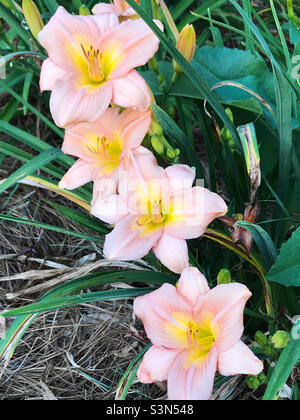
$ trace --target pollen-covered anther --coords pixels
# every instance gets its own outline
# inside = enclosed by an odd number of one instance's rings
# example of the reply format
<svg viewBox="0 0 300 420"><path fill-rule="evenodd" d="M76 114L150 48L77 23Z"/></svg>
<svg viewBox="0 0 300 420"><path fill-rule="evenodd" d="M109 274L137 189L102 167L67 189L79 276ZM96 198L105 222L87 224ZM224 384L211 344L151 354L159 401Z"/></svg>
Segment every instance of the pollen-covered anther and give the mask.
<svg viewBox="0 0 300 420"><path fill-rule="evenodd" d="M91 45L89 50L86 50L82 44L81 45L81 46L84 56L87 61L88 65L88 71L91 81L96 82L101 82L103 81L105 77L103 67L103 57L102 52L99 51L99 49L95 50Z"/></svg>

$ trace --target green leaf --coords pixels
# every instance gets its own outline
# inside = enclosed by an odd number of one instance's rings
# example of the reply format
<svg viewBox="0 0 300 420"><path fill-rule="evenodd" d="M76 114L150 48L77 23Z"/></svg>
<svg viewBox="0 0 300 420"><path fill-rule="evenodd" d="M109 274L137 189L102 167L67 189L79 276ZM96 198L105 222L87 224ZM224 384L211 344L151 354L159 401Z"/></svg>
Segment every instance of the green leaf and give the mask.
<svg viewBox="0 0 300 420"><path fill-rule="evenodd" d="M277 394L281 391L289 377L293 369L300 360L300 319L295 324L291 332L290 337L290 341L288 345L282 352L275 368L269 381L266 391L264 395L263 400L274 400L277 398Z"/></svg>
<svg viewBox="0 0 300 420"><path fill-rule="evenodd" d="M196 168L197 176L199 178L203 178L203 168L201 163L191 146L190 143L185 134L177 125L168 114L164 111L156 104L152 104L152 110L155 117L160 123L168 136L172 139L175 139L182 152L185 156L188 163Z"/></svg>
<svg viewBox="0 0 300 420"><path fill-rule="evenodd" d="M246 229L252 236L257 246L264 261L266 269L269 269L275 262L277 258L277 250L272 240L269 235L264 229L259 226L246 221L238 221L237 224L244 229Z"/></svg>
<svg viewBox="0 0 300 420"><path fill-rule="evenodd" d="M177 63L192 83L194 85L194 89L198 91L208 102L230 132L238 145L240 141L237 131L214 92L211 91L207 82L185 58L177 49L176 47L159 28L137 3L133 0L128 0L128 4L136 11L152 30L160 40L162 45L171 56Z"/></svg>
<svg viewBox="0 0 300 420"><path fill-rule="evenodd" d="M17 35L19 35L23 42L30 48L30 44L29 35L26 31L21 25L17 19L11 12L10 10L6 8L3 4L0 3L0 15L3 20L12 28L14 29Z"/></svg>
<svg viewBox="0 0 300 420"><path fill-rule="evenodd" d="M6 215L0 214L0 219L3 220L19 223L26 224L32 226L34 226L38 228L53 231L67 235L78 237L86 240L98 243L103 243L103 239L98 237L93 236L69 230L52 225L47 224L34 221Z"/></svg>
<svg viewBox="0 0 300 420"><path fill-rule="evenodd" d="M278 283L288 287L293 286L300 286L300 226L293 234L291 238L287 242L282 245L279 255L276 262L267 274L267 278L269 281Z"/></svg>
<svg viewBox="0 0 300 420"><path fill-rule="evenodd" d="M47 301L28 305L17 309L11 310L1 314L1 316L6 317L11 317L23 315L29 315L37 313L41 313L68 307L75 306L80 304L93 302L97 301L108 300L124 299L131 298L143 295L151 292L155 290L154 288L148 288L135 288L94 292L77 295L68 296Z"/></svg>
<svg viewBox="0 0 300 420"><path fill-rule="evenodd" d="M231 82L242 85L254 92L258 95L274 109L275 97L272 74L268 69L264 61L260 58L248 51L223 47L219 48L205 46L197 50L192 64L195 69L208 83L211 88L216 85L225 82ZM250 93L235 86L220 86L215 91L222 103L236 106L257 113L261 113L265 108L262 103ZM182 96L199 99L205 99L203 95L196 91L192 83L188 80L187 76L182 75L178 80L170 92L171 95Z"/></svg>
<svg viewBox="0 0 300 420"><path fill-rule="evenodd" d="M4 182L0 184L0 194L10 187L14 185L14 184L32 174L36 171L42 168L50 162L56 159L63 152L59 149L54 149L54 148L41 153L39 156L35 157L15 172L10 176Z"/></svg>

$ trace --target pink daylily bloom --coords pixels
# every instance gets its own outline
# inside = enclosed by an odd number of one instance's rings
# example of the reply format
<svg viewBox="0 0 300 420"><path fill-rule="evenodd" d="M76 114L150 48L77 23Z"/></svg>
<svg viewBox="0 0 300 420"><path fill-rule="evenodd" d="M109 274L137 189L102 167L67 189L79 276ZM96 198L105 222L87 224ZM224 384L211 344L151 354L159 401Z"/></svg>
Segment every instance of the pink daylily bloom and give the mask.
<svg viewBox="0 0 300 420"><path fill-rule="evenodd" d="M41 72L40 85L42 91L47 90L51 91L50 107L53 118L56 124L61 127L65 127L87 121L94 121L102 115L112 101L118 105L145 111L151 105L151 95L148 85L135 69L147 63L149 59L153 57L159 46L159 40L145 23L141 19L128 21L119 24L117 14L106 14L94 16L75 16L68 13L63 7L59 7L57 11L40 33L38 37L41 44L48 52L49 58L44 61Z"/></svg>
<svg viewBox="0 0 300 420"><path fill-rule="evenodd" d="M126 175L122 177L119 187L119 195L112 201L95 200L91 213L105 222L108 214L110 223L115 224L115 228L106 238L104 248L104 254L108 259L123 260L135 260L144 257L152 249L156 256L168 269L180 274L189 264L188 250L186 240L200 237L214 219L227 214L227 206L222 198L206 189L199 187L192 187L195 177L195 171L186 165L175 165L165 169L161 168L146 156L132 156L132 163Z"/></svg>
<svg viewBox="0 0 300 420"><path fill-rule="evenodd" d="M79 159L64 176L59 185L60 188L71 190L79 187L91 181L94 181L94 200L100 199L111 194L116 194L118 188L120 171L126 171L127 167L131 162L130 157L130 153L146 155L150 160L153 156L151 152L140 146L149 129L151 124L152 116L151 111L142 112L129 109L120 112L120 108L109 108L105 112L97 121L79 124L71 127L66 130L65 137L62 147L64 153L78 157Z"/></svg>
<svg viewBox="0 0 300 420"><path fill-rule="evenodd" d="M196 268L190 267L184 270L176 287L166 284L157 290L144 296L136 298L134 304L134 312L143 322L148 338L152 341L153 345L146 353L137 373L139 380L144 383L168 381L168 399L173 400L208 400L212 394L214 379L217 369L222 376L230 376L238 374L257 375L263 371L263 364L241 340L243 329L243 316L245 304L252 294L246 286L236 283L220 285L210 290L206 279Z"/></svg>
<svg viewBox="0 0 300 420"><path fill-rule="evenodd" d="M129 6L125 0L114 0L110 3L112 4L103 3L99 3L95 5L92 11L94 15L106 14L111 13L115 13L119 16L124 17L129 17L136 16L136 12ZM135 0L137 4L140 4L140 0Z"/></svg>

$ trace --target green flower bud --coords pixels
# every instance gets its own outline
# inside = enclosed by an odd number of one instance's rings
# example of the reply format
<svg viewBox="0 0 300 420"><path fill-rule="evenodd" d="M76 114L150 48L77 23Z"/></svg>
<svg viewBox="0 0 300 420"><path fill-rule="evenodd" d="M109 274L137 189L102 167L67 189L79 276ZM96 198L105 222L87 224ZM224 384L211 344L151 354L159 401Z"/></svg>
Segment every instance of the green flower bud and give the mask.
<svg viewBox="0 0 300 420"><path fill-rule="evenodd" d="M158 155L162 156L164 154L165 150L164 146L159 136L155 135L154 134L151 138L151 144L154 150Z"/></svg>
<svg viewBox="0 0 300 420"><path fill-rule="evenodd" d="M28 26L33 36L37 39L38 39L38 33L43 29L44 25L42 18L38 9L36 5L33 0L23 0L22 3L22 7L24 15L25 18Z"/></svg>
<svg viewBox="0 0 300 420"><path fill-rule="evenodd" d="M79 15L87 16L92 14L91 13L89 9L86 5L81 5L79 9Z"/></svg>
<svg viewBox="0 0 300 420"><path fill-rule="evenodd" d="M174 149L169 148L167 149L167 153L166 153L168 158L172 160L174 160L176 156Z"/></svg>
<svg viewBox="0 0 300 420"><path fill-rule="evenodd" d="M228 116L232 122L233 124L234 122L234 117L232 112L230 108L228 107L226 107L225 111Z"/></svg>
<svg viewBox="0 0 300 420"><path fill-rule="evenodd" d="M249 388L255 390L261 385L261 384L257 376L249 375L247 378L247 383Z"/></svg>
<svg viewBox="0 0 300 420"><path fill-rule="evenodd" d="M159 137L163 136L163 129L159 122L153 118L152 121L151 128L150 128L153 134L158 136Z"/></svg>
<svg viewBox="0 0 300 420"><path fill-rule="evenodd" d="M149 66L154 72L158 74L159 70L159 67L157 59L155 57L151 58L148 62Z"/></svg>
<svg viewBox="0 0 300 420"><path fill-rule="evenodd" d="M225 284L230 284L232 280L230 271L227 269L221 269L217 277L217 283L218 285Z"/></svg>
<svg viewBox="0 0 300 420"><path fill-rule="evenodd" d="M257 378L259 381L261 385L265 384L267 380L266 375L263 373L262 373L258 375Z"/></svg>
<svg viewBox="0 0 300 420"><path fill-rule="evenodd" d="M261 331L257 331L255 335L255 341L261 346L266 346L268 341L266 336Z"/></svg>
<svg viewBox="0 0 300 420"><path fill-rule="evenodd" d="M174 106L172 105L170 105L168 109L168 114L169 112L170 117L174 119L176 115L176 110Z"/></svg>
<svg viewBox="0 0 300 420"><path fill-rule="evenodd" d="M271 339L271 342L275 348L276 349L282 349L286 347L288 345L289 341L289 333L285 331L278 330L273 336Z"/></svg>

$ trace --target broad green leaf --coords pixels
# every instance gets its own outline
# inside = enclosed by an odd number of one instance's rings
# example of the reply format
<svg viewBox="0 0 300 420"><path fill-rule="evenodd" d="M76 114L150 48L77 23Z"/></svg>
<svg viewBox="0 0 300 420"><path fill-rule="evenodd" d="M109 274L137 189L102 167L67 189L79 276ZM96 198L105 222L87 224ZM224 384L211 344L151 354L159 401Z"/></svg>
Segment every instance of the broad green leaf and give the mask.
<svg viewBox="0 0 300 420"><path fill-rule="evenodd" d="M297 364L300 360L300 320L297 320L290 334L290 341L287 347L283 350L281 354L271 377L268 384L266 391L264 395L263 400L273 400L277 399L277 395L283 388L291 373L293 369Z"/></svg>
<svg viewBox="0 0 300 420"><path fill-rule="evenodd" d="M277 250L272 240L269 235L261 226L253 224L249 222L245 221L238 221L237 224L244 229L246 229L252 236L257 246L264 261L266 269L269 269L275 262L277 258Z"/></svg>
<svg viewBox="0 0 300 420"><path fill-rule="evenodd" d="M288 287L293 286L300 286L300 226L293 234L289 240L282 245L279 255L276 262L272 267L267 274L267 279L271 282L275 282L283 285Z"/></svg>

